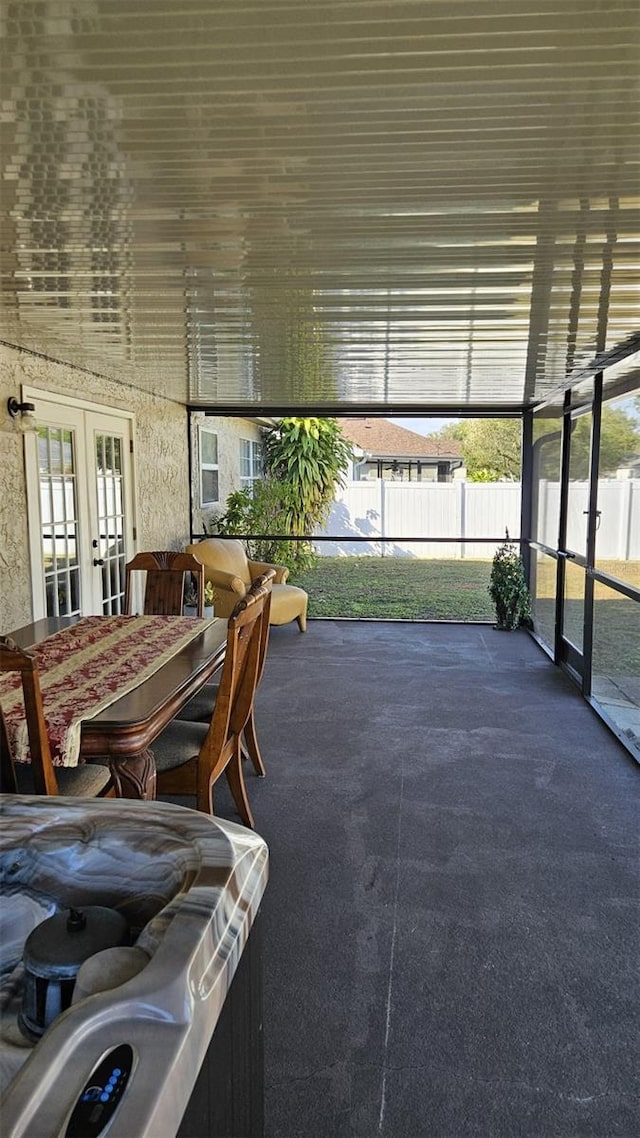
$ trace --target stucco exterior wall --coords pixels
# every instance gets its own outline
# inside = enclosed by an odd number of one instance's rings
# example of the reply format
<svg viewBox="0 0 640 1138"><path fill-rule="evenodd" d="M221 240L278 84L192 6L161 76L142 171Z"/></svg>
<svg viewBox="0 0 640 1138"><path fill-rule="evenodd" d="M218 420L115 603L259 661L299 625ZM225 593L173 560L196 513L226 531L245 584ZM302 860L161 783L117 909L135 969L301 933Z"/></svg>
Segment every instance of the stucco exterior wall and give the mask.
<svg viewBox="0 0 640 1138"><path fill-rule="evenodd" d="M191 416L192 484L193 515L192 526L194 536L201 535L214 517L218 516L224 512L227 497L231 492L240 488L240 440L244 439L257 442L261 440L263 429L258 420L209 416L194 411ZM219 504L205 507L200 507L199 460L199 425L206 423L207 427L217 432L218 438Z"/></svg>
<svg viewBox="0 0 640 1138"><path fill-rule="evenodd" d="M0 629L5 633L32 620L26 488L23 444L24 438L5 408L10 396L20 397L22 384L37 387L49 393L75 397L109 408L125 409L135 415L136 524L138 549L181 548L188 542L190 532L187 412L181 405L41 357L0 345L0 401L1 470L0 519Z"/></svg>

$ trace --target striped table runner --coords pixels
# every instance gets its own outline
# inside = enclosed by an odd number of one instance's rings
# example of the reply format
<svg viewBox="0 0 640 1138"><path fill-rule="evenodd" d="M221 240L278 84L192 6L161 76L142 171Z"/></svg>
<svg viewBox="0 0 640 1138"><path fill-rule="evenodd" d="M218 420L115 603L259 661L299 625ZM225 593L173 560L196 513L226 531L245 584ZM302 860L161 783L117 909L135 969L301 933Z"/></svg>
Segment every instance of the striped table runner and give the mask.
<svg viewBox="0 0 640 1138"><path fill-rule="evenodd" d="M211 619L156 616L112 616L108 617L86 617L29 648L38 663L45 718L54 765L76 766L79 758L82 721L93 717L148 678L212 623ZM29 762L30 756L20 674L9 673L0 676L0 701L6 720L15 761Z"/></svg>

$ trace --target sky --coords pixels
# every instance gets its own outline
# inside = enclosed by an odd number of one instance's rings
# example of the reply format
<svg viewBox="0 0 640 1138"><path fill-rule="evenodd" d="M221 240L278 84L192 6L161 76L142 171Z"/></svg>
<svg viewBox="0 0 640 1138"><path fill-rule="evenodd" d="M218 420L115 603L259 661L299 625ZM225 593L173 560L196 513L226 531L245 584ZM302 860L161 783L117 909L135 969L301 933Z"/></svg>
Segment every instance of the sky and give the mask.
<svg viewBox="0 0 640 1138"><path fill-rule="evenodd" d="M442 427L451 423L460 421L454 418L437 417L439 418L418 418L390 418L389 421L414 432L423 435L431 434L438 430Z"/></svg>

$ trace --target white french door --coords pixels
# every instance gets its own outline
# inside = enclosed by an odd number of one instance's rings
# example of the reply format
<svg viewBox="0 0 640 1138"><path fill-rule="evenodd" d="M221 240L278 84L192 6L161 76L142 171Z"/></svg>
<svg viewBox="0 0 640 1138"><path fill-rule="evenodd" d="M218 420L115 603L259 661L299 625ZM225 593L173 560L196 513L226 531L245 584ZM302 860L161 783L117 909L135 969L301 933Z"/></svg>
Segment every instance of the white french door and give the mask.
<svg viewBox="0 0 640 1138"><path fill-rule="evenodd" d="M88 408L75 401L59 401L47 394L24 388L24 398L35 403L37 430L24 436L34 620L46 616L121 613L124 595L124 566L133 553L134 526L133 505L132 416L121 413Z"/></svg>
<svg viewBox="0 0 640 1138"><path fill-rule="evenodd" d="M131 442L131 421L116 418L110 415L94 414L88 416L87 429L89 436L90 465L93 483L90 506L91 526L92 566L100 570L99 602L105 615L121 612L124 598L125 580L125 565L133 553Z"/></svg>

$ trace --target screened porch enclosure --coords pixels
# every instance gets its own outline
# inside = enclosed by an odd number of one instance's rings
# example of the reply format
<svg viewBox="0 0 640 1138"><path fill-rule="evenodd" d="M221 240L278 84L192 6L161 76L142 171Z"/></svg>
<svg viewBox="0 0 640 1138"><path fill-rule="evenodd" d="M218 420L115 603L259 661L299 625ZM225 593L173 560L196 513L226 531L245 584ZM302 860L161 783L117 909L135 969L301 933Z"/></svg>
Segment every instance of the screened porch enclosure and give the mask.
<svg viewBox="0 0 640 1138"><path fill-rule="evenodd" d="M310 617L328 617L492 622L495 614L487 592L493 554L507 536L520 552L526 568L531 596L531 634L552 659L567 672L586 698L636 758L640 758L640 410L639 357L637 352L522 416L521 478L519 482L415 482L369 478L349 481L339 489L324 527L309 536L319 564L294 579L310 593ZM624 441L615 446L614 428L627 430ZM252 541L261 535L245 534Z"/></svg>
<svg viewBox="0 0 640 1138"><path fill-rule="evenodd" d="M541 0L533 6L502 0L44 0L0 0L2 311L0 375L3 493L0 497L0 631L10 634L50 611L106 616L122 604L122 566L139 551L183 549L236 487L261 484L260 432L281 416L511 418L522 428L522 464L513 487L464 484L455 453L376 455L324 534L308 534L337 575L314 594L304 635L294 623L273 627L255 714L268 777L246 776L257 829L270 846L270 881L264 904L266 1123L263 1138L598 1138L639 1134L634 981L638 950L637 791L640 727L639 455L637 446L609 449L613 419L640 415L638 128L640 36L639 0ZM507 529L522 553L533 601L532 629L496 632L486 587L492 553ZM313 619L340 592L360 619ZM386 611L370 612L375 590L361 574L377 568ZM215 813L238 821L223 778ZM389 607L390 565L404 574L395 590L403 609ZM35 403L39 440L19 406ZM418 573L423 579L412 612L405 605Z"/></svg>

